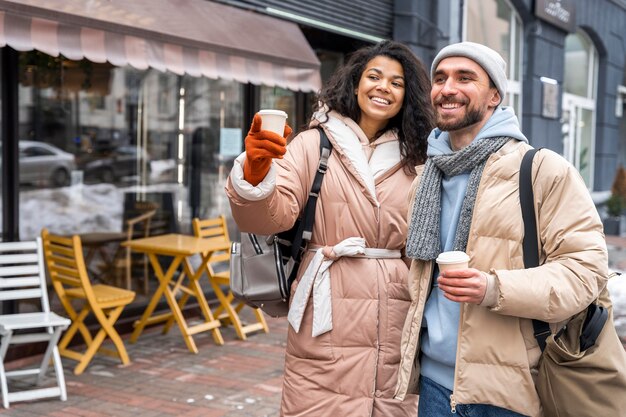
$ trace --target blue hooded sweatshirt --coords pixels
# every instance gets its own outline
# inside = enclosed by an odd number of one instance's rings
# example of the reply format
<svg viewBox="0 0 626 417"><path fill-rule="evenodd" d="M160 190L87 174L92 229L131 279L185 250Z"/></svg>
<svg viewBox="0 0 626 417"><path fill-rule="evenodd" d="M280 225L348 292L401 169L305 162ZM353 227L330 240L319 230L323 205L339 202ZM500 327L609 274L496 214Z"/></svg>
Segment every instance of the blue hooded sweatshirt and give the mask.
<svg viewBox="0 0 626 417"><path fill-rule="evenodd" d="M433 289L426 303L422 325L424 329L421 341L421 374L450 390L454 389L454 376L460 313L460 303L448 300L438 287L436 279L440 273L435 265L433 280ZM442 251L452 251L461 209L469 178L470 171L452 177L444 175L442 184L440 234ZM518 120L512 108L508 107L498 107L474 139L476 141L496 137L507 136L527 143L528 141L520 130ZM453 154L448 133L434 128L428 139L427 156Z"/></svg>

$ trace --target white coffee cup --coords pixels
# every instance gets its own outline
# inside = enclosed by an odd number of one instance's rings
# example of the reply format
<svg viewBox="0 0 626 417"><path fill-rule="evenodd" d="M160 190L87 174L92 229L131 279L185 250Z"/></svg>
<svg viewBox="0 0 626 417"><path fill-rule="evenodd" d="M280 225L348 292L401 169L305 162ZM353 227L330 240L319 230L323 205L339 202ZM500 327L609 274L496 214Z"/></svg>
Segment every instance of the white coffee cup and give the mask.
<svg viewBox="0 0 626 417"><path fill-rule="evenodd" d="M262 119L262 123L261 130L268 130L273 132L281 136L283 136L286 121L287 117L287 113L283 111L279 110L269 109L263 109L258 112Z"/></svg>
<svg viewBox="0 0 626 417"><path fill-rule="evenodd" d="M439 271L442 272L446 270L457 269L464 269L468 268L468 263L470 259L466 253L462 251L450 251L441 253L437 258L436 261L439 267Z"/></svg>

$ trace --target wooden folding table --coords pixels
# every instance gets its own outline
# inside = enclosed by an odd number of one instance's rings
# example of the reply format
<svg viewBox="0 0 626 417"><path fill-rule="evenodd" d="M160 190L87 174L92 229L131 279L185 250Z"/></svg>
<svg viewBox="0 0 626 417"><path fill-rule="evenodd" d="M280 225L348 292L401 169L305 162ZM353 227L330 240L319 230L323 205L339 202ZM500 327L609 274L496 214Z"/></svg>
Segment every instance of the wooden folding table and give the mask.
<svg viewBox="0 0 626 417"><path fill-rule="evenodd" d="M214 251L229 250L230 242L225 239L204 239L188 235L176 234L167 234L133 240L122 244L131 247L134 251L146 253L149 258L159 282L159 286L141 317L135 324L135 328L130 339L131 344L135 342L146 325L168 322L164 328L164 333L168 330L174 319L178 325L189 349L194 353L199 352L191 335L210 330L216 344L220 345L224 343L220 330L220 320L214 319L198 280L207 269L208 261ZM182 313L182 309L190 296L196 297L204 319L202 323L192 326L188 325ZM164 294L171 311L170 313L152 315L159 301ZM158 256L167 256L173 258L165 274L162 268ZM200 255L202 260L200 265L195 272L189 261L190 257L196 254ZM184 276L174 283L174 275L182 263ZM179 291L184 293L177 302L176 296ZM186 277L189 283L185 286L182 282Z"/></svg>

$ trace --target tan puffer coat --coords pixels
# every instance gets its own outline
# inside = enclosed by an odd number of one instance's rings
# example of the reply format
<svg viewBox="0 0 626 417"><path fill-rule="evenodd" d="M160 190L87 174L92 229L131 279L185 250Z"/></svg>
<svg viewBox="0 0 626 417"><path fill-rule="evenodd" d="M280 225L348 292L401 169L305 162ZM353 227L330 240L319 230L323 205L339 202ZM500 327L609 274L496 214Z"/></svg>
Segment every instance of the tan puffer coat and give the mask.
<svg viewBox="0 0 626 417"><path fill-rule="evenodd" d="M417 397L409 394L403 402L392 399L397 379L401 331L410 302L407 283L408 263L406 259L372 259L343 257L330 266L333 330L312 338L312 302L308 302L299 334L289 326L281 411L284 416L324 417L337 416L415 417L417 412ZM399 165L399 151L394 153L396 162L375 177L363 167L355 153L361 153L360 161L367 163L376 147L398 149L395 134L385 134L371 146L358 125L335 114L336 118L356 134L360 143L352 135L352 147L345 145L346 138L339 138L328 128L328 136L334 147L318 201L311 244L317 246L334 245L349 237L364 237L368 247L403 250L407 228L408 193L414 176L406 173ZM268 197L257 201L245 201L234 190L231 177L226 188L234 218L242 231L268 234L290 228L303 208L319 161L319 133L314 129L299 134L289 145L284 159L273 161L276 172L276 188ZM313 256L313 252L307 252L299 272L300 276ZM368 176L375 189L375 196L364 178ZM292 297L297 285L297 280L292 288Z"/></svg>
<svg viewBox="0 0 626 417"><path fill-rule="evenodd" d="M540 350L533 335L532 318L554 323L562 321L582 310L595 299L606 283L608 272L607 251L600 219L584 183L576 169L552 151L542 150L536 154L533 163L533 185L539 234L542 266L526 270L523 264L522 242L524 229L519 202L518 184L520 163L529 145L512 140L488 159L478 189L466 251L470 257L469 266L494 275L499 296L496 305L488 308L472 304L463 304L461 309L453 399L458 404L482 403L496 405L528 416L541 417L542 413L533 378L540 355ZM411 265L409 280L412 301L403 332L401 349L402 355L396 397L401 399L408 393L416 393L419 374L418 348L422 316L431 283L433 263L414 260ZM415 181L412 193L417 188L419 178Z"/></svg>

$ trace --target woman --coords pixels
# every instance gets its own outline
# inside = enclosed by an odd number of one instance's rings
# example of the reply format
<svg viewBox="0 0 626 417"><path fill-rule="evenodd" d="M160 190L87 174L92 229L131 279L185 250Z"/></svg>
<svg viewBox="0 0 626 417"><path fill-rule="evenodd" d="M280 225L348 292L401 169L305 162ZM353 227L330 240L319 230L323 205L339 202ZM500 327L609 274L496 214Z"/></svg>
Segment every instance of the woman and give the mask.
<svg viewBox="0 0 626 417"><path fill-rule="evenodd" d="M318 202L312 237L292 289L281 414L285 416L416 416L418 399L414 395L403 402L392 400L400 354L399 346L402 327L410 301L407 285L408 267L402 256L407 229L408 191L415 175L415 166L423 163L426 157L426 139L432 127L432 112L429 100L430 82L424 67L408 48L396 42L387 41L356 51L344 67L336 72L320 94L309 129L296 136L286 148L286 138L262 129L258 114L246 139L246 152L237 159L226 188L234 218L242 231L269 234L289 229L304 208L320 157L318 125L323 128L333 146ZM315 293L325 285L330 294L309 300L309 293L314 285ZM328 306L330 316L318 317L314 311ZM330 278L319 271L327 268Z"/></svg>

